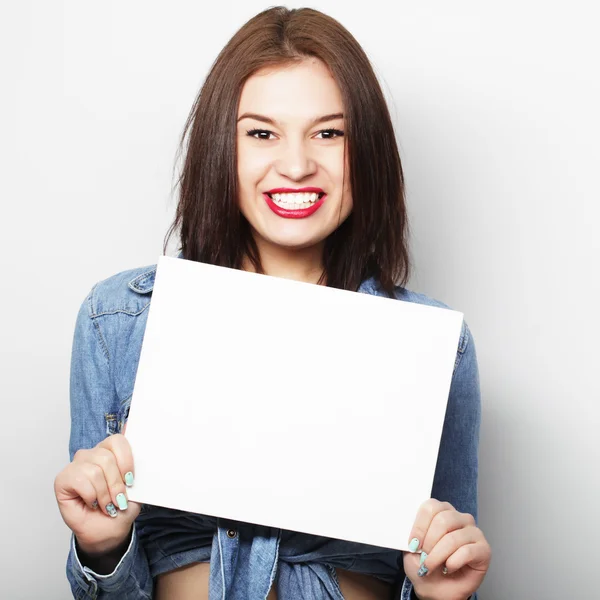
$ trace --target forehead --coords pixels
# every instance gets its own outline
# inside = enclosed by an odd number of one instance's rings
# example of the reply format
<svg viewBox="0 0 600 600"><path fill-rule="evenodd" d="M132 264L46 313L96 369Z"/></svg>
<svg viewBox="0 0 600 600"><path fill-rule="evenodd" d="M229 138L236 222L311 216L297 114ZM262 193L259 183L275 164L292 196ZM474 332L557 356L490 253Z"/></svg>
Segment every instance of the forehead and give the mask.
<svg viewBox="0 0 600 600"><path fill-rule="evenodd" d="M317 58L308 58L299 63L259 70L246 81L243 87L240 99L238 114L248 111L262 114L284 122L304 118L311 119L324 114L343 112L342 98L338 85L326 65Z"/></svg>

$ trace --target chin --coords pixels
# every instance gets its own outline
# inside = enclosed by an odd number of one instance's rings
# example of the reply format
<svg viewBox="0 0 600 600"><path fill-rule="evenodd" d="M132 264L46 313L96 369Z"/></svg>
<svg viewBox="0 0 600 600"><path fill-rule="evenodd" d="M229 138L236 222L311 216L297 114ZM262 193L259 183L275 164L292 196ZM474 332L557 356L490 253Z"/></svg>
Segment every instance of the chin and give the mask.
<svg viewBox="0 0 600 600"><path fill-rule="evenodd" d="M326 236L317 234L309 235L304 234L288 235L267 234L262 236L268 243L285 248L298 250L314 246L322 242Z"/></svg>

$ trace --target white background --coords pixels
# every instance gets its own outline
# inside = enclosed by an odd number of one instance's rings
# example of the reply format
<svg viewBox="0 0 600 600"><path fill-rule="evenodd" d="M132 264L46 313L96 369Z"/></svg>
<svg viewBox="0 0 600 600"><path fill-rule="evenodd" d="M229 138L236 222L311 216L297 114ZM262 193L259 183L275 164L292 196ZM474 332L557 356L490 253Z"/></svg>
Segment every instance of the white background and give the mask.
<svg viewBox="0 0 600 600"><path fill-rule="evenodd" d="M480 456L480 526L493 547L493 563L479 595L483 600L592 598L597 591L600 479L599 296L599 139L598 16L595 3L513 0L491 3L443 0L346 3L341 0L309 4L340 20L360 42L372 60L390 102L406 176L416 272L408 287L435 297L464 312L475 339L479 359L483 405ZM76 312L92 284L121 270L155 263L175 206L173 171L178 140L196 93L219 50L246 20L269 5L259 2L138 1L103 2L3 1L0 31L1 296L0 395L3 410L1 503L2 533L0 596L9 600L70 597L64 571L69 536L55 505L52 480L68 461L68 381L71 343Z"/></svg>

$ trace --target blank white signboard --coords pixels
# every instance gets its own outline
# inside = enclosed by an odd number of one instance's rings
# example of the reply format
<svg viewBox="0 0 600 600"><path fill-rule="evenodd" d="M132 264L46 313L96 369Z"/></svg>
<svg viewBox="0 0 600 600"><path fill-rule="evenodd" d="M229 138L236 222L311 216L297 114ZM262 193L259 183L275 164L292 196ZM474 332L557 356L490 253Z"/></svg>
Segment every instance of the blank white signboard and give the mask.
<svg viewBox="0 0 600 600"><path fill-rule="evenodd" d="M126 433L134 454L135 482L127 496L135 501L219 517L407 551L408 539L419 506L430 496L463 316L457 311L342 290L169 257L159 258Z"/></svg>

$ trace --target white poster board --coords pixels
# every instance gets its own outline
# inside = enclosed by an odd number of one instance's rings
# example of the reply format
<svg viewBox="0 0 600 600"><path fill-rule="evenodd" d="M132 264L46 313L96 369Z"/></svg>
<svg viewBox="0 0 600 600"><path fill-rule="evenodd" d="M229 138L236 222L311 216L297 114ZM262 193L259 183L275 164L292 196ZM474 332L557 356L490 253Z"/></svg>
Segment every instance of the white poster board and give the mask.
<svg viewBox="0 0 600 600"><path fill-rule="evenodd" d="M158 265L126 432L134 454L135 482L127 496L135 501L263 525L404 550L420 504L430 495L463 316L460 312L214 266L161 255Z"/></svg>

